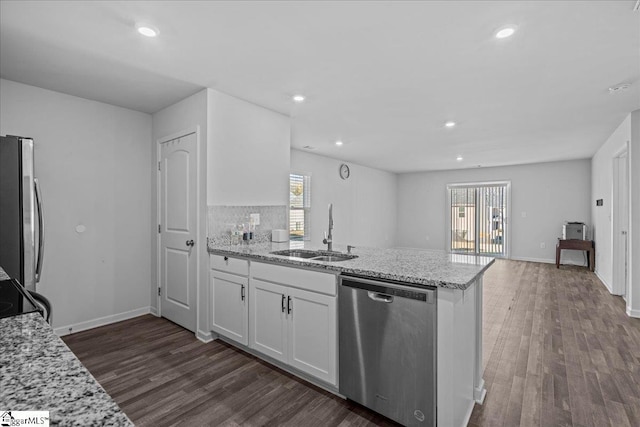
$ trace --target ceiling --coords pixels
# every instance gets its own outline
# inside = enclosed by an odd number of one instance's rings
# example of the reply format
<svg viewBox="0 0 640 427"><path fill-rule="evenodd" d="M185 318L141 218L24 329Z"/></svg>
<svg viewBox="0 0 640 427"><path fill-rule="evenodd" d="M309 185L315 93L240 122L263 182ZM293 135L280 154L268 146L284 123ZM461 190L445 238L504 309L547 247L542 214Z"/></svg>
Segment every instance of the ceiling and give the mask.
<svg viewBox="0 0 640 427"><path fill-rule="evenodd" d="M292 116L292 147L315 146L312 152L394 172L405 172L519 164L591 157L630 111L640 108L640 12L633 12L635 1L543 1L307 2L67 1L0 1L0 77L153 114L207 86ZM160 35L152 40L136 33L134 25L142 20L160 29ZM517 32L508 39L495 39L494 31L507 24L517 24ZM623 82L632 83L630 89L610 95L608 88ZM296 105L290 98L295 93L305 94L306 102ZM443 127L448 119L458 123L454 128ZM337 138L345 142L341 148L334 145Z"/></svg>

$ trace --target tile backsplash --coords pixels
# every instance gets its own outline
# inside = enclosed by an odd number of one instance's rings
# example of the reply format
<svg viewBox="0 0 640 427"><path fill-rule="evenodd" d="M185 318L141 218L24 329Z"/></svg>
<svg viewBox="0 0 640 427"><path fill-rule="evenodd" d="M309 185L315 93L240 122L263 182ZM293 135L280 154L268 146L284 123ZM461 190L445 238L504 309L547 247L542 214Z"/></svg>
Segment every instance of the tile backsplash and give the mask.
<svg viewBox="0 0 640 427"><path fill-rule="evenodd" d="M209 240L214 244L227 244L231 241L230 232L236 225L250 222L250 214L260 214L260 224L256 227L253 242L267 242L271 240L271 229L287 229L287 206L231 206L209 205L208 210L207 227Z"/></svg>

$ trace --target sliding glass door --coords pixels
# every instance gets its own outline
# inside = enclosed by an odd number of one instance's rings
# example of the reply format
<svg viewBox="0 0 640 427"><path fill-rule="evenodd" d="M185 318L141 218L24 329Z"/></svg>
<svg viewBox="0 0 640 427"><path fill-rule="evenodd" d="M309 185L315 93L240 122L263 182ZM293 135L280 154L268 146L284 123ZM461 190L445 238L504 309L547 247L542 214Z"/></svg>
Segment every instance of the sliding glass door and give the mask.
<svg viewBox="0 0 640 427"><path fill-rule="evenodd" d="M507 257L508 253L508 231L507 220L510 186L508 182L488 183L452 184L447 186L450 230L449 243L449 249L453 252Z"/></svg>

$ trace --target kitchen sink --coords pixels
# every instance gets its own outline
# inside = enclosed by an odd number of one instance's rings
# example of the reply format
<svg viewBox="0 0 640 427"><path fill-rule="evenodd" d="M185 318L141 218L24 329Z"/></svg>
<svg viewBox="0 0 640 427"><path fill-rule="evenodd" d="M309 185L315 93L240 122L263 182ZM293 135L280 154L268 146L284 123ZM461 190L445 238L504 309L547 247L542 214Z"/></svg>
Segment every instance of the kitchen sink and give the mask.
<svg viewBox="0 0 640 427"><path fill-rule="evenodd" d="M321 261L332 262L336 262L354 259L358 257L357 255L336 254L333 254L329 255L322 255L315 257L311 258L311 260Z"/></svg>
<svg viewBox="0 0 640 427"><path fill-rule="evenodd" d="M297 249L293 250L283 250L271 252L271 254L291 257L296 258L309 259L315 261L336 262L349 260L357 258L359 257L356 255L337 253L331 253L327 251L322 251L302 250Z"/></svg>
<svg viewBox="0 0 640 427"><path fill-rule="evenodd" d="M277 251L271 252L271 254L291 257L307 259L319 256L320 252L319 251L303 250L281 250Z"/></svg>

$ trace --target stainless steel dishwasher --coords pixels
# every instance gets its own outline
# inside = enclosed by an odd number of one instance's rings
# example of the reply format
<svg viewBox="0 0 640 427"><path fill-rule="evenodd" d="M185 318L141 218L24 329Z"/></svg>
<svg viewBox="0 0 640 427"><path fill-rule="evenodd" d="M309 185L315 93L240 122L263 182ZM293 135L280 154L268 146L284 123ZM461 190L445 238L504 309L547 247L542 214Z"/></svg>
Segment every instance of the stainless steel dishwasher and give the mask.
<svg viewBox="0 0 640 427"><path fill-rule="evenodd" d="M406 426L436 426L436 360L437 318L436 287L416 287L395 281L378 280L342 275L340 279L339 300L339 391L346 397Z"/></svg>

